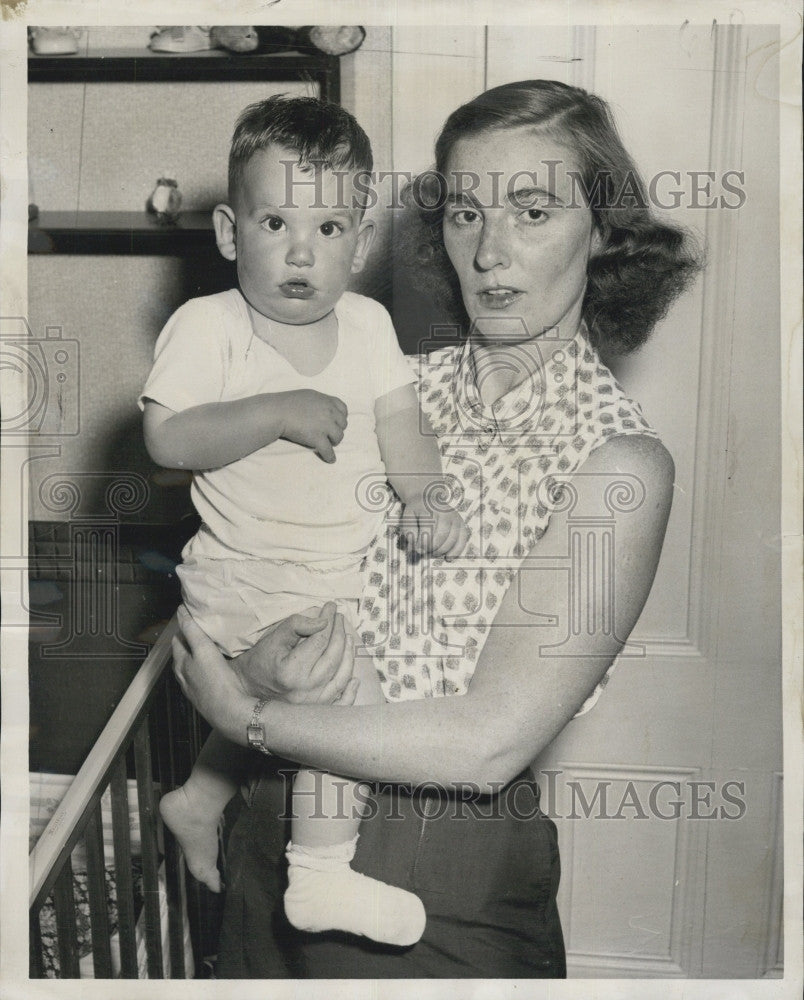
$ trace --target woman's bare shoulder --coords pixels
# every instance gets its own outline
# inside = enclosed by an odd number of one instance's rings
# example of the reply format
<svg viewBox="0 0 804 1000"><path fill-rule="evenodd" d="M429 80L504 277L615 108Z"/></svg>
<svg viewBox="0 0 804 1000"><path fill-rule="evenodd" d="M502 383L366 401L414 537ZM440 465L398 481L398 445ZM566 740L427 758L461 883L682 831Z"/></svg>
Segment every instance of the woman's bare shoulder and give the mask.
<svg viewBox="0 0 804 1000"><path fill-rule="evenodd" d="M671 455L662 442L655 436L644 434L614 436L592 452L584 463L581 470L585 473L594 472L613 475L621 474L640 477L645 486L653 490L672 489L675 476L675 466Z"/></svg>
<svg viewBox="0 0 804 1000"><path fill-rule="evenodd" d="M616 519L622 545L628 539L637 548L644 547L658 556L673 501L675 470L672 456L658 438L650 435L614 436L593 451L578 470L570 477L572 502L561 505L551 516L547 530L536 555L549 555L554 548L562 549L569 521L586 516Z"/></svg>

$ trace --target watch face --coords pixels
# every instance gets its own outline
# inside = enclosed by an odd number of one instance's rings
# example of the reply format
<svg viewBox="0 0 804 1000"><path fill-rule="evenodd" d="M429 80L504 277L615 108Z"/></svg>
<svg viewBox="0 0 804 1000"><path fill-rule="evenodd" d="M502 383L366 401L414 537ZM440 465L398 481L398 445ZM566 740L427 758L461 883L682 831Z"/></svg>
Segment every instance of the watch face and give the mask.
<svg viewBox="0 0 804 1000"><path fill-rule="evenodd" d="M265 744L265 732L264 727L260 724L249 724L247 727L247 736L250 746L258 750L268 756L273 756L272 751L268 749Z"/></svg>

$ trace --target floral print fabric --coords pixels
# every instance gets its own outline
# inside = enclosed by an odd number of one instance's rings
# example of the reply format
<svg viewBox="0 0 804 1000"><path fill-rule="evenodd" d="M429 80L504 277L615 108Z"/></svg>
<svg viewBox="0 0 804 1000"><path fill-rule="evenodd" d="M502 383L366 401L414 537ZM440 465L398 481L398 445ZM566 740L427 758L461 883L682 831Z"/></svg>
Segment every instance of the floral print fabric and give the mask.
<svg viewBox="0 0 804 1000"><path fill-rule="evenodd" d="M522 562L547 529L551 513L567 502L564 488L594 449L615 435L655 435L634 401L630 401L580 330L574 339L543 338L539 343L543 361L536 372L490 406L483 405L479 389L494 370L478 371L467 343L410 359L417 373L420 404L438 436L443 467L470 533L470 540L460 560L418 558L407 543L404 510L388 488L372 483L365 490L364 502L389 504L386 531L373 541L366 558L360 633L365 648L374 658L386 698L390 701L465 694L499 604ZM523 363L515 345L494 365ZM606 677L578 713L586 711L598 697Z"/></svg>

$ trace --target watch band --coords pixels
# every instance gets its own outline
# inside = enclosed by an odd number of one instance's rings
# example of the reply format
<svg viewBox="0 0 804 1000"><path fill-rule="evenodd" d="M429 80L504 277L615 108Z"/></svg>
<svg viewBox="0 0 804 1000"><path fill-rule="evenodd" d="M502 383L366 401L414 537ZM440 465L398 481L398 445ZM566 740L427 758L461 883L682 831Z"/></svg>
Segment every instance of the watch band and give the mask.
<svg viewBox="0 0 804 1000"><path fill-rule="evenodd" d="M247 727L247 738L250 747L268 756L273 756L272 751L265 745L265 729L260 719L261 712L268 703L268 699L257 700L253 711L251 721Z"/></svg>

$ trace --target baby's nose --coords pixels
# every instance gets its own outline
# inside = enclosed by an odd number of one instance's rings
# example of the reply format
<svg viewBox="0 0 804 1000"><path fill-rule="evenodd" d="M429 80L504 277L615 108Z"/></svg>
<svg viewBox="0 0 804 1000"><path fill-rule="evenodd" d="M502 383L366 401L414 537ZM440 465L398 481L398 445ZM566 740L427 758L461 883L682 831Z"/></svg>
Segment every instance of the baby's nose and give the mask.
<svg viewBox="0 0 804 1000"><path fill-rule="evenodd" d="M312 248L306 241L296 241L290 247L286 256L286 263L299 267L312 266L314 262L314 256Z"/></svg>

